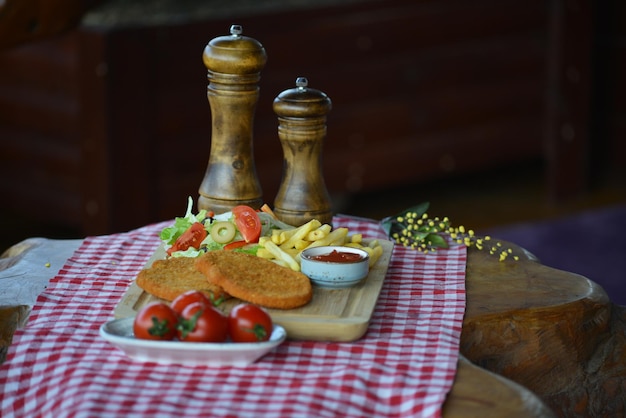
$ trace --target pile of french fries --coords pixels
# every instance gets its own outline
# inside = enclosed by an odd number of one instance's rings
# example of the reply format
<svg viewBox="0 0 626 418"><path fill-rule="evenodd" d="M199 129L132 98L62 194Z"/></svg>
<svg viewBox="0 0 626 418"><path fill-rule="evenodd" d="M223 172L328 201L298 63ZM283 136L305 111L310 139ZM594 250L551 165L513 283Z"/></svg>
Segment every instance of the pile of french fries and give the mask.
<svg viewBox="0 0 626 418"><path fill-rule="evenodd" d="M300 271L300 253L307 248L322 246L343 246L359 248L369 253L369 268L375 264L383 253L383 249L378 240L373 240L365 245L362 240L362 234L349 234L348 228L337 228L333 230L329 224L322 224L317 220L313 219L302 226L290 229L277 229L272 231L272 235L259 238L259 244L263 247L258 250L257 255L275 262L283 266L288 267L295 271Z"/></svg>

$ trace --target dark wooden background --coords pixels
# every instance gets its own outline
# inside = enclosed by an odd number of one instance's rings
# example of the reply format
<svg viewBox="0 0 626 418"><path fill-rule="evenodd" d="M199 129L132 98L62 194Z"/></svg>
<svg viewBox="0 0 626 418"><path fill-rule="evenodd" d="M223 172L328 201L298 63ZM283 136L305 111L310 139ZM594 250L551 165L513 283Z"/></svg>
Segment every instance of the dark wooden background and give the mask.
<svg viewBox="0 0 626 418"><path fill-rule="evenodd" d="M282 156L272 101L281 91L293 87L297 76L307 76L310 86L326 92L333 102L324 149L324 175L338 211L350 196L484 173L487 180L498 169L538 160L547 189L546 199L558 200L587 193L599 176L625 177L626 52L625 7L620 1L506 0L383 0L346 2L257 10L254 6L229 13L174 15L169 19L151 19L150 2L136 2L142 17L136 18L123 9L125 2L101 2L68 30L0 49L0 191L5 211L47 219L87 235L119 232L183 214L187 196L196 197L208 160L211 127L210 110L206 97L206 71L200 55L211 38L227 34L231 23L243 24L245 34L263 43L269 60L262 74L260 99L256 111L254 151L265 200L271 205L281 180Z"/></svg>

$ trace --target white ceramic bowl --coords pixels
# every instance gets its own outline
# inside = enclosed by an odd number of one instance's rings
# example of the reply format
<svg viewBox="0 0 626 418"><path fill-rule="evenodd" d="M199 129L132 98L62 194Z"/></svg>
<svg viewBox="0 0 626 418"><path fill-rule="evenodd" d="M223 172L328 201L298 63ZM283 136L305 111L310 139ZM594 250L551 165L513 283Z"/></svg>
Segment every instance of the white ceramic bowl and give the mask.
<svg viewBox="0 0 626 418"><path fill-rule="evenodd" d="M285 341L287 335L285 329L275 324L269 341L250 343L236 343L232 342L216 343L203 343L172 341L159 341L136 339L133 335L133 325L134 317L111 320L100 327L100 335L106 340L123 351L127 356L136 360L169 364L176 364L190 366L204 365L211 366L246 366L256 361Z"/></svg>
<svg viewBox="0 0 626 418"><path fill-rule="evenodd" d="M306 249L301 253L301 270L305 275L309 277L313 284L323 287L332 288L342 288L354 286L367 276L369 271L369 255L366 251L356 248L340 246L321 246L312 248ZM347 254L349 258L353 256L358 256L358 260L354 261L348 260L329 260L331 261L315 259L316 257L325 256L332 253L334 251Z"/></svg>

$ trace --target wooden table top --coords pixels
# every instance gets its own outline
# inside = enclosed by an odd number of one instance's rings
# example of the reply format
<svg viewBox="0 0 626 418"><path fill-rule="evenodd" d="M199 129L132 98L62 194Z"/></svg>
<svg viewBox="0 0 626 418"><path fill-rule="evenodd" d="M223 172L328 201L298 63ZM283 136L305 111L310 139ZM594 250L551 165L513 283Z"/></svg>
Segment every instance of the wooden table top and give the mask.
<svg viewBox="0 0 626 418"><path fill-rule="evenodd" d="M544 266L519 247L512 246L521 257L519 261L502 262L487 253L469 249L466 276L467 304L461 339L461 351L456 378L443 409L444 417L530 417L619 415L625 413L624 383L626 379L626 308L613 305L602 288L584 277ZM0 361L4 359L14 331L24 324L29 310L28 306L0 306ZM33 244L19 243L3 254L0 269L8 266Z"/></svg>

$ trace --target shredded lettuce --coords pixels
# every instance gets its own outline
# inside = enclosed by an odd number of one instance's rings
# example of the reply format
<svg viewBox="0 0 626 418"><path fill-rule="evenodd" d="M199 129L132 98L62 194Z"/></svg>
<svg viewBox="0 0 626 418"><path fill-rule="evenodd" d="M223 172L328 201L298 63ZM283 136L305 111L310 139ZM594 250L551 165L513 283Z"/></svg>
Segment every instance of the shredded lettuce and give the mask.
<svg viewBox="0 0 626 418"><path fill-rule="evenodd" d="M192 214L193 203L193 199L188 196L188 204L185 216L183 217L176 217L173 226L164 228L160 234L160 239L164 241L166 244L171 245L193 224L197 222L203 222L207 216L207 211L203 209L199 211L197 215Z"/></svg>
<svg viewBox="0 0 626 418"><path fill-rule="evenodd" d="M258 244L255 245L237 248L233 250L233 251L246 253L252 255L256 256L258 250L262 247Z"/></svg>
<svg viewBox="0 0 626 418"><path fill-rule="evenodd" d="M258 215L261 222L262 227L261 236L271 236L273 229L290 229L294 227L281 221L274 218L270 215L264 212L257 212Z"/></svg>
<svg viewBox="0 0 626 418"><path fill-rule="evenodd" d="M179 251L173 252L171 256L174 257L184 257L195 258L199 256L205 252L201 251L200 251L190 246L187 250L183 251Z"/></svg>

